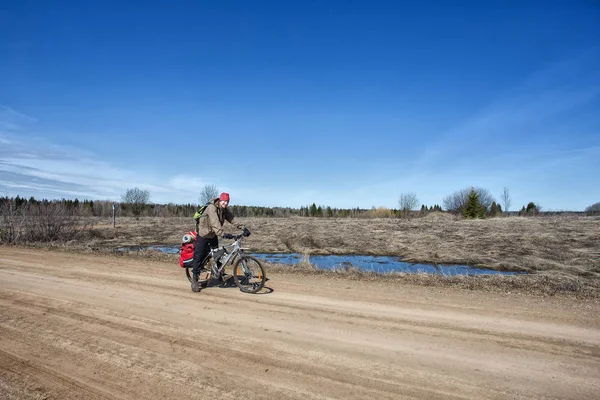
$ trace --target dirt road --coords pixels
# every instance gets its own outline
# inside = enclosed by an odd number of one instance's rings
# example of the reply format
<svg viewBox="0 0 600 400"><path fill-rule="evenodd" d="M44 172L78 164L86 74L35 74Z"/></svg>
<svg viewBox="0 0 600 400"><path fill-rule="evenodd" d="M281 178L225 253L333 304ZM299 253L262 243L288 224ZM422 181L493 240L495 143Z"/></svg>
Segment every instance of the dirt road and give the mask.
<svg viewBox="0 0 600 400"><path fill-rule="evenodd" d="M272 275L267 285L273 292L256 295L243 294L235 288L209 288L193 294L181 269L173 264L15 248L0 247L0 398L7 399L329 399L547 399L599 399L600 387L600 305L596 302L463 291L445 288L428 288L284 274Z"/></svg>

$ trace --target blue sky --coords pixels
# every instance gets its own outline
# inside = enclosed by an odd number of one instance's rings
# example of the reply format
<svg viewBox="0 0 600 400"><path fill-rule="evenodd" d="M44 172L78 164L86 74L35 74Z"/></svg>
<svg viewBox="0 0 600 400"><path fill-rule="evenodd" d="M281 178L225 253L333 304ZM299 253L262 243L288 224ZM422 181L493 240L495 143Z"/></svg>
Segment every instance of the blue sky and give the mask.
<svg viewBox="0 0 600 400"><path fill-rule="evenodd" d="M409 2L393 1L144 1L30 1L0 2L0 191L7 196L117 200L131 187L148 189L152 203L197 203L203 185L212 185L231 193L232 204L297 207L314 203L336 207L397 207L400 193L414 192L422 205L442 204L443 198L470 185L488 189L499 201L504 186L510 190L513 211L533 200L545 210L580 210L600 200L600 3L596 1Z"/></svg>

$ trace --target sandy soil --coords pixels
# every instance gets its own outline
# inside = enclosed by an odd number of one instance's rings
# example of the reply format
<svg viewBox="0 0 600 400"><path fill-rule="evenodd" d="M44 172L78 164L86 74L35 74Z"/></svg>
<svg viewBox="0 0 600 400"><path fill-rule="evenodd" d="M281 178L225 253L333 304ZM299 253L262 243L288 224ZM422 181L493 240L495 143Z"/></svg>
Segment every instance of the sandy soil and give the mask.
<svg viewBox="0 0 600 400"><path fill-rule="evenodd" d="M211 287L193 294L181 268L174 264L0 246L0 398L5 399L240 399L407 399L593 399L600 393L600 304L595 301L499 294L439 287L422 287L380 282L365 282L301 275L271 274L265 294L243 294L235 288Z"/></svg>

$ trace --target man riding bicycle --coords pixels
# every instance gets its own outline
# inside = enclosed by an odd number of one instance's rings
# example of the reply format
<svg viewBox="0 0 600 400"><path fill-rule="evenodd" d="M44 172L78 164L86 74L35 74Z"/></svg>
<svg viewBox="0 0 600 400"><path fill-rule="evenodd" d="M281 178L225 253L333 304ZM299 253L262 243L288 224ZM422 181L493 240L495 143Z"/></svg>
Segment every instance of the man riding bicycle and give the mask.
<svg viewBox="0 0 600 400"><path fill-rule="evenodd" d="M219 197L212 199L199 220L198 229L198 234L196 240L192 265L192 277L191 288L193 292L200 292L200 287L198 281L200 273L202 269L202 262L210 252L210 248L214 248L218 247L218 237L228 238L232 238L232 234L227 234L223 235L223 226L226 221L234 225L239 229L245 229L244 224L234 224L234 215L227 209L230 199L229 193L221 193ZM225 275L222 280L228 280Z"/></svg>

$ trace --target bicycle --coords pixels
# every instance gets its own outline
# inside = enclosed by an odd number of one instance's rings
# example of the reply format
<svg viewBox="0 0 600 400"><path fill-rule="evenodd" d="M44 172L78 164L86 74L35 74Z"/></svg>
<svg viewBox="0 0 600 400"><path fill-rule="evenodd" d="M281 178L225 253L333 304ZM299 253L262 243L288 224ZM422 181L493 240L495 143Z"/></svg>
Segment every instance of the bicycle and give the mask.
<svg viewBox="0 0 600 400"><path fill-rule="evenodd" d="M233 236L234 242L230 244L211 249L202 264L204 268L201 272L199 278L198 283L201 288L206 288L213 279L217 279L222 287L227 286L227 281L223 279L225 268L228 264L233 264L233 271L232 275L234 283L242 292L249 293L257 293L263 288L266 281L266 276L264 268L259 260L252 256L245 254L245 248L241 247L242 238L248 235L244 234ZM192 277L191 268L185 268L187 278L191 283ZM210 264L210 269L205 268Z"/></svg>

